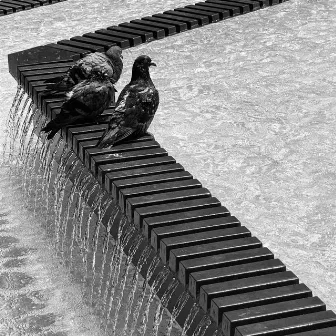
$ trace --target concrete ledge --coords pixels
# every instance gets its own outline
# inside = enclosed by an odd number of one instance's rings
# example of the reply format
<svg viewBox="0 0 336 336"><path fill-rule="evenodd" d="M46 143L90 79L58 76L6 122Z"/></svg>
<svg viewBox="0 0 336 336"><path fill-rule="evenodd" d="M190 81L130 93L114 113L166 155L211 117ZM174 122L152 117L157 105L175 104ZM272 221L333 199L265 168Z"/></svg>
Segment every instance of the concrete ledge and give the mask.
<svg viewBox="0 0 336 336"><path fill-rule="evenodd" d="M12 76L20 83L19 75L25 69L24 66L30 65L29 69L39 69L43 68L44 63L47 63L47 67L50 67L50 62L65 62L70 60L75 61L81 58L80 54L73 51L58 49L60 48L55 48L54 44L48 44L48 45L36 47L18 52L14 53L8 55L8 59L9 71ZM32 66L37 65L34 67Z"/></svg>
<svg viewBox="0 0 336 336"><path fill-rule="evenodd" d="M27 0L19 2L15 1L7 0L2 0L0 3L0 16L11 14L25 10L27 10L43 6L54 4L56 3L66 1L64 0Z"/></svg>

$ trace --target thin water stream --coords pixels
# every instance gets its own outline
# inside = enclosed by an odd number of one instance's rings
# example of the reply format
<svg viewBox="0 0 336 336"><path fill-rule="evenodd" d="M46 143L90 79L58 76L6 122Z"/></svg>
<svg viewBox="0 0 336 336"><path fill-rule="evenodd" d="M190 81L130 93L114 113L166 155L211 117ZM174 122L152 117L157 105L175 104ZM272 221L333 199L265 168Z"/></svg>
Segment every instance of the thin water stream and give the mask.
<svg viewBox="0 0 336 336"><path fill-rule="evenodd" d="M6 182L13 192L20 193L12 209L22 209L33 220L38 221L37 231L42 229L43 235L38 238L47 240L38 250L41 255L46 244L67 276L77 289L76 295L94 322L96 335L125 335L128 328L142 336L149 327L153 330L152 336L159 335L159 326L162 321L162 311L159 321L154 313L161 304L155 299L155 295L169 274L167 269L158 274L150 288L148 283L160 259L155 257L154 264L149 269L147 276L144 280L139 272L149 256L150 248L146 247L142 253L137 265L132 265L132 259L145 237L139 234L134 240L135 227L124 216L120 223L115 220L120 209L102 189L64 141L59 138L49 143L44 135L37 136L46 121L44 117L39 116L29 98L18 92L8 123L10 145L9 150L2 163L1 169L7 174L11 171L9 180L3 179L2 183ZM26 334L30 332L46 332L50 335L76 335L56 323L57 319L53 314L36 316L35 311L30 312L22 325L13 322L12 312L5 303L0 325L6 334L20 335L22 328ZM20 291L22 287L26 287L35 282L35 277L14 271L0 275L0 287L5 291L12 288ZM2 249L8 247L18 239L4 236ZM118 233L116 241L108 233L114 225L118 225ZM167 289L165 305L171 297L175 284ZM18 254L12 266L15 270L22 262ZM123 249L131 243L129 255L125 256ZM107 211L110 219L107 223L102 223ZM31 313L32 324L26 323ZM90 208L86 204L94 197ZM4 295L4 303L11 300ZM2 222L11 223L7 218ZM180 333L180 328L173 331ZM82 331L78 331L82 335L86 335ZM8 323L2 323L6 318ZM3 259L8 255L4 254Z"/></svg>

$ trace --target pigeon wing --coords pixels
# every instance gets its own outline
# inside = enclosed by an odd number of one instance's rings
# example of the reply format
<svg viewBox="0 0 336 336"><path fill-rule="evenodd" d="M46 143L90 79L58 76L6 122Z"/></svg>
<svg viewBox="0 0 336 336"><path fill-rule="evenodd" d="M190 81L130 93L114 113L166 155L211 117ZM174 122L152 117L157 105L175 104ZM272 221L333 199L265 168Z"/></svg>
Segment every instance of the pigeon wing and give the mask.
<svg viewBox="0 0 336 336"><path fill-rule="evenodd" d="M87 55L86 57L85 57L77 61L73 67L75 76L77 76L82 80L88 77L91 73L92 69L103 64L105 64L110 61L109 60L105 54L98 52Z"/></svg>
<svg viewBox="0 0 336 336"><path fill-rule="evenodd" d="M114 71L110 60L104 53L96 52L97 53L92 53L79 60L74 64L70 67L66 74L58 77L54 79L50 79L47 81L48 85L47 84L46 90L55 91L67 91L72 90L73 86L86 79L90 76L92 69L97 66L101 68L102 72L107 72L108 76L113 79L113 82L117 82L114 78Z"/></svg>
<svg viewBox="0 0 336 336"><path fill-rule="evenodd" d="M118 140L123 139L127 137L133 133L133 128L125 126L125 116L126 112L130 113L136 109L136 92L132 88L130 84L127 84L121 92L116 103L116 107L114 112L110 120L108 127L98 142L98 147L103 148L114 144Z"/></svg>
<svg viewBox="0 0 336 336"><path fill-rule="evenodd" d="M145 87L138 87L138 91L137 98L135 103L135 107L132 111L131 109L126 111L124 124L128 127L132 127L134 130L134 136L143 135L147 130L153 119L159 104L159 97L158 90L153 86L147 86Z"/></svg>
<svg viewBox="0 0 336 336"><path fill-rule="evenodd" d="M154 115L159 103L158 94L157 90L153 87L145 87L138 84L134 85L129 84L124 88L119 96L114 114L111 118L108 128L103 135L97 145L101 148L113 145L133 135L143 134L147 130L149 125L153 119Z"/></svg>
<svg viewBox="0 0 336 336"><path fill-rule="evenodd" d="M105 109L109 107L113 97L113 85L107 81L105 82L86 80L75 86L69 96L70 97L68 101L70 105L74 108L76 112L84 116L91 117L97 116L104 112Z"/></svg>

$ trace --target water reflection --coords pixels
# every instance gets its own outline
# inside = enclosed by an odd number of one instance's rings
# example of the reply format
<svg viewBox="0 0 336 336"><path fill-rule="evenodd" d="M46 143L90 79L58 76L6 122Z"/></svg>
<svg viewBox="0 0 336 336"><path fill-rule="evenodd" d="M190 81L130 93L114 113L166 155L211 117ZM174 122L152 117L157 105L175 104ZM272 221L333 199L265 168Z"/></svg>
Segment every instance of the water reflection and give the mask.
<svg viewBox="0 0 336 336"><path fill-rule="evenodd" d="M60 258L55 254L51 237L42 229L44 225L43 218L34 217L31 208L34 204L25 200L22 191L19 176L12 176L12 181L8 180L8 168L2 167L0 171L1 176L0 185L0 293L1 300L0 317L0 335L30 335L36 334L64 336L69 335L102 335L99 326L99 320L90 312L90 308L85 305L82 298L80 286L74 282L71 275L61 262Z"/></svg>

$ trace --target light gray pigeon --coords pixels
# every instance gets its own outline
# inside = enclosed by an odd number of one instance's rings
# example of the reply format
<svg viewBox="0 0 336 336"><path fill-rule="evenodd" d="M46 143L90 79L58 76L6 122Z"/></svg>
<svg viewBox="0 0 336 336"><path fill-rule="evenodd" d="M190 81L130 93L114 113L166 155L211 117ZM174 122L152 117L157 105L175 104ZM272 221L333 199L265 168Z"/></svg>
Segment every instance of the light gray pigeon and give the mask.
<svg viewBox="0 0 336 336"><path fill-rule="evenodd" d="M66 74L53 79L49 79L44 82L47 83L46 91L51 91L51 93L66 92L70 91L73 87L75 85L89 77L93 68L99 69L103 73L107 73L107 75L112 84L115 84L119 79L121 75L123 67L122 57L122 49L117 46L113 46L104 53L98 52L92 53L77 61L74 65L70 67Z"/></svg>
<svg viewBox="0 0 336 336"><path fill-rule="evenodd" d="M49 133L47 138L52 139L57 132L64 126L86 122L95 122L98 120L98 116L102 114L110 105L113 98L113 85L109 79L108 74L100 72L100 68L94 68L91 72L90 77L75 85L72 90L67 95L67 100L61 107L61 111L54 120L50 121L42 130L44 132Z"/></svg>

